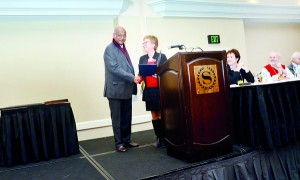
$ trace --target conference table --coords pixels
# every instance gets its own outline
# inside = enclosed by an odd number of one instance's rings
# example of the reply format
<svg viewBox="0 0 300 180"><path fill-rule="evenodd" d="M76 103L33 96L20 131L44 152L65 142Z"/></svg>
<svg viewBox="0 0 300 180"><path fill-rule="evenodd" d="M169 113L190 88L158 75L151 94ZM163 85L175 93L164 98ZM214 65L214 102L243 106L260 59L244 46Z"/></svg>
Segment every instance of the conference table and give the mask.
<svg viewBox="0 0 300 180"><path fill-rule="evenodd" d="M232 110L234 129L234 139L236 144L253 147L257 147L272 148L284 146L296 142L300 140L300 80L279 81L274 83L254 83L250 85L241 86L237 85L232 85L230 88L232 99Z"/></svg>
<svg viewBox="0 0 300 180"><path fill-rule="evenodd" d="M19 164L26 164L32 162L37 162L50 159L64 157L79 153L79 147L76 126L71 106L69 102L64 102L62 103L47 104L42 103L3 108L1 109L0 128L0 166L11 166Z"/></svg>

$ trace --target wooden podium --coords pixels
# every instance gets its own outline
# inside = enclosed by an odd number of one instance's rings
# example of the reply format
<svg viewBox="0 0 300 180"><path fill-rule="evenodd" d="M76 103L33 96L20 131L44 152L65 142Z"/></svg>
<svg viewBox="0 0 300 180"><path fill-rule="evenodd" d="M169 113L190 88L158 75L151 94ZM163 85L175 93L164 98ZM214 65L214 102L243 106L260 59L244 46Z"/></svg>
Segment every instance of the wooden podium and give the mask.
<svg viewBox="0 0 300 180"><path fill-rule="evenodd" d="M233 141L232 131L233 121L232 123L231 106L230 89L227 72L226 51L208 51L206 52L179 52L170 58L163 64L158 67L157 71L160 88L161 108L164 129L165 139L164 139L168 154L175 157L183 160L187 162L193 162L223 155L232 151Z"/></svg>

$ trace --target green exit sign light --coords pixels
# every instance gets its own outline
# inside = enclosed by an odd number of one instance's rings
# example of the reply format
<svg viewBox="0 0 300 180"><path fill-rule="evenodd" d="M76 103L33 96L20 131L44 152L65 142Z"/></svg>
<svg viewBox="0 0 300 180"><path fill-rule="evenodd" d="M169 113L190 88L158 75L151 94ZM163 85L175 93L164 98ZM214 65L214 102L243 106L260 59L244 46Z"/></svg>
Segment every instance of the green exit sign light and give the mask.
<svg viewBox="0 0 300 180"><path fill-rule="evenodd" d="M208 35L208 44L220 44L220 36L218 35Z"/></svg>

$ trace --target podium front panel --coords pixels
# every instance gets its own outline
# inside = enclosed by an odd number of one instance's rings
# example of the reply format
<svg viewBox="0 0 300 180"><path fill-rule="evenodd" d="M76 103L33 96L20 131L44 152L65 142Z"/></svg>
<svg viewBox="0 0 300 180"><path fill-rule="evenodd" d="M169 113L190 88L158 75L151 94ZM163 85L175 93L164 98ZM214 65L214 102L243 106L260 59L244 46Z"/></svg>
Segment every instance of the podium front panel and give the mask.
<svg viewBox="0 0 300 180"><path fill-rule="evenodd" d="M183 104L181 96L180 98L181 91L179 80L178 72L177 72L173 70L168 70L163 73L160 77L160 81L162 84L166 84L165 88L161 89L161 101L163 102L164 112L163 110L164 121L164 125L166 141L168 141L168 143L172 144L172 146L180 147L184 146L186 142L185 139L186 129L181 127L185 127L186 125L184 121L176 120L179 119L184 119L184 113L178 109L184 109Z"/></svg>
<svg viewBox="0 0 300 180"><path fill-rule="evenodd" d="M232 132L231 104L230 100L229 85L226 66L225 51L217 51L215 52L179 53L170 58L165 64L161 65L158 69L160 88L162 115L165 128L165 139L168 153L189 162L206 159L210 157L221 155L232 150L233 141Z"/></svg>

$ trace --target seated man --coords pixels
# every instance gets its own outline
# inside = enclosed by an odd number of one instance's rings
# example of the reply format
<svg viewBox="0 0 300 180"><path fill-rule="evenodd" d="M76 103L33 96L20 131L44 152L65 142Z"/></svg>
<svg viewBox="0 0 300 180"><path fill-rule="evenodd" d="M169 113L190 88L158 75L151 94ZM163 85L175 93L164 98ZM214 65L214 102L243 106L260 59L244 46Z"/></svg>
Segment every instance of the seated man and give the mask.
<svg viewBox="0 0 300 180"><path fill-rule="evenodd" d="M269 53L269 55L268 60L269 58L269 64L265 65L261 72L262 79L266 78L267 83L268 82L272 82L284 79L289 79L293 78L293 75L287 67L279 62L280 60L280 54L277 52L273 52L275 51Z"/></svg>
<svg viewBox="0 0 300 180"><path fill-rule="evenodd" d="M295 77L296 77L300 76L299 72L300 68L300 52L294 52L292 55L291 59L291 63L288 67L287 65L288 68ZM297 75L296 73L297 71Z"/></svg>

